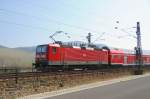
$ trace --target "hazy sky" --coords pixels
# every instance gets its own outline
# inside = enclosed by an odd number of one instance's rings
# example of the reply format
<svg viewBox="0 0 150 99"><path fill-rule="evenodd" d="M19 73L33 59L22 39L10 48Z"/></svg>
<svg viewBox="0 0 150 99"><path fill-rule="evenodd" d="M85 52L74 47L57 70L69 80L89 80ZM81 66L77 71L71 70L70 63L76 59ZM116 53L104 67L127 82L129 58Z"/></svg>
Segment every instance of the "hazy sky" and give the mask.
<svg viewBox="0 0 150 99"><path fill-rule="evenodd" d="M86 41L85 37L90 31L92 34L92 41L97 40L93 43L102 43L111 46L121 48L128 48L133 49L136 45L136 39L132 36L135 36L135 31L136 22L139 21L141 26L142 39L142 43L143 49L150 49L150 43L149 45L150 37L150 0L0 0L0 45L4 45L10 47L29 46L52 42L52 40L48 37L56 31L60 30L66 32L72 38L68 38L63 33L56 36L55 39L65 41L75 41L73 40L82 41ZM103 36L96 40L97 37L101 36L105 32ZM118 26L118 29L113 28ZM117 20L120 23L116 23Z"/></svg>

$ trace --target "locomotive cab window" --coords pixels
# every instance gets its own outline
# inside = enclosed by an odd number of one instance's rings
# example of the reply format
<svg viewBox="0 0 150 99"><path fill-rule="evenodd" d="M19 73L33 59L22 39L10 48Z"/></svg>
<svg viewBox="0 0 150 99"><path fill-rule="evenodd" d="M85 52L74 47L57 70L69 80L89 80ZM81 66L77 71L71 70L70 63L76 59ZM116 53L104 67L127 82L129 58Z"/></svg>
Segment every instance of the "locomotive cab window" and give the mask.
<svg viewBox="0 0 150 99"><path fill-rule="evenodd" d="M41 52L47 52L47 46L42 46Z"/></svg>
<svg viewBox="0 0 150 99"><path fill-rule="evenodd" d="M52 47L52 53L55 54L56 52L56 47Z"/></svg>
<svg viewBox="0 0 150 99"><path fill-rule="evenodd" d="M36 51L37 53L41 52L41 47L37 47Z"/></svg>
<svg viewBox="0 0 150 99"><path fill-rule="evenodd" d="M47 52L48 47L45 45L41 45L43 46L38 46L36 50L37 53L46 52Z"/></svg>

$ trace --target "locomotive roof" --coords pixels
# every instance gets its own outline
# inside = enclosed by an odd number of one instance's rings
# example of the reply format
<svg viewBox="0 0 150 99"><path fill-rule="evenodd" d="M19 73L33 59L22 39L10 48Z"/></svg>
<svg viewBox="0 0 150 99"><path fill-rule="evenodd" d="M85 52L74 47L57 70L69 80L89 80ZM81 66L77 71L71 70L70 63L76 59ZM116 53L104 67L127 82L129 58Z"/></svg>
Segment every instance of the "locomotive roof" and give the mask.
<svg viewBox="0 0 150 99"><path fill-rule="evenodd" d="M50 43L49 46L60 47L60 46L61 45L57 44Z"/></svg>
<svg viewBox="0 0 150 99"><path fill-rule="evenodd" d="M65 46L68 47L66 46L70 47L77 46L75 47L80 47L93 48L101 49L105 46L107 45L101 44L91 44L93 43L89 44L84 42L78 41L64 42L58 41L55 43L51 43L48 45L55 46L59 46L57 45L61 46Z"/></svg>
<svg viewBox="0 0 150 99"><path fill-rule="evenodd" d="M125 52L121 49L110 49L110 52L113 53L118 53L123 54Z"/></svg>
<svg viewBox="0 0 150 99"><path fill-rule="evenodd" d="M82 49L83 47L79 46L74 46L66 45L54 44L49 44L49 46L60 47L61 46L66 47L70 47L78 49ZM94 48L88 47L84 47L86 49L90 50L94 50Z"/></svg>

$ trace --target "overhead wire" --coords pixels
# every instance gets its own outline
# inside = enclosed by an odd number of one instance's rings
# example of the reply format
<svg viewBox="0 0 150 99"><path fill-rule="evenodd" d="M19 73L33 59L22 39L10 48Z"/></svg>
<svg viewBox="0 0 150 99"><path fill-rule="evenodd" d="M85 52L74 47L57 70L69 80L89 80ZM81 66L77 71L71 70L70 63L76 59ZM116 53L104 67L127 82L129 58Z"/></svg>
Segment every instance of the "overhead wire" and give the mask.
<svg viewBox="0 0 150 99"><path fill-rule="evenodd" d="M68 24L64 22L56 21L55 19L56 23L58 23L62 25L75 28L86 31L90 32L99 33L99 31L88 28L87 27L83 27L78 25ZM59 1L62 5L60 6L63 7L71 9L77 12L78 13L80 10L80 8L73 6L70 4L66 3L63 1L59 0ZM32 6L38 5L37 6L39 7L37 8L43 9L43 12L44 10L49 11L48 8L49 10L49 8L40 4L36 3L36 4L32 2L28 3L26 3ZM94 15L94 18L96 13L94 12L88 11L85 13L89 16L90 15ZM107 24L105 23L107 22L100 22L100 23L101 26L107 29L109 28L105 26ZM78 14L74 14L76 15L71 15L73 16L77 16ZM84 17L87 17L85 14ZM102 25L101 24L106 24L105 25ZM23 1L27 2L25 0ZM61 6L64 5L66 6ZM98 18L100 17L95 17ZM96 24L91 24L94 25ZM69 17L71 17L70 15ZM107 25L108 27L108 23Z"/></svg>
<svg viewBox="0 0 150 99"><path fill-rule="evenodd" d="M28 28L33 29L43 30L49 32L51 30L49 29L37 26L29 25L20 23L12 22L4 20L0 20L0 22L8 24L11 24L19 26Z"/></svg>
<svg viewBox="0 0 150 99"><path fill-rule="evenodd" d="M81 30L88 31L96 32L97 34L98 31L87 28L74 25L65 23L63 22L58 21L49 19L45 19L48 20L45 22L52 22L57 24L58 25L64 25L64 26L76 28ZM45 21L41 19L44 19L33 15L30 15L25 13L14 11L1 8L0 7L0 11L8 12L11 13L21 15L25 16L23 15L28 16L35 18L39 20L39 19L43 21Z"/></svg>

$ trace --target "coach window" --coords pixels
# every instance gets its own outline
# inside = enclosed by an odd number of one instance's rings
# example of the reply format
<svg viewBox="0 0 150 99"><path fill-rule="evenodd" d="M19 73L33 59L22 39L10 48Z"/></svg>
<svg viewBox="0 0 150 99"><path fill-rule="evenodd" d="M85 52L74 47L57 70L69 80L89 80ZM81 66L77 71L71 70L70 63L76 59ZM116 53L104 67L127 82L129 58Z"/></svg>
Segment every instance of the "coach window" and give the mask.
<svg viewBox="0 0 150 99"><path fill-rule="evenodd" d="M52 47L52 53L55 54L56 52L56 47Z"/></svg>

